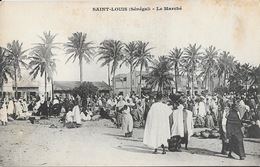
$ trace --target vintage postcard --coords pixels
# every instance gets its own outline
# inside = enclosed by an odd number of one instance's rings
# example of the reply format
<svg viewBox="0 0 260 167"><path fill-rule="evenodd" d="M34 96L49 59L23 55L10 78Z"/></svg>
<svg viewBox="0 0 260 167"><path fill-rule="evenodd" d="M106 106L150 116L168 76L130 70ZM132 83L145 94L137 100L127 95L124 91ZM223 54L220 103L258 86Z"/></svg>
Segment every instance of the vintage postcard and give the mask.
<svg viewBox="0 0 260 167"><path fill-rule="evenodd" d="M233 166L255 166L260 164L260 152L259 148L260 138L260 23L260 0L236 0L232 1L222 0L151 0L131 1L121 0L51 1L0 1L0 86L1 107L0 118L0 166L151 166ZM237 112L236 105L242 109Z"/></svg>

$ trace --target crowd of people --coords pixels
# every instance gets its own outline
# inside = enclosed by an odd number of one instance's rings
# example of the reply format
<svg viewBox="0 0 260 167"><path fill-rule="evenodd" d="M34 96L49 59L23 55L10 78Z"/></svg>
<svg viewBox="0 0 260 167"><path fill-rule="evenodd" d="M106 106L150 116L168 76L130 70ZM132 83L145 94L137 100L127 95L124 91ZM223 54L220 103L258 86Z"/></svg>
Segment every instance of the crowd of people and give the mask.
<svg viewBox="0 0 260 167"><path fill-rule="evenodd" d="M185 144L185 149L188 149L188 142L193 133L193 128L218 128L221 135L222 143L222 149L221 153L226 155L229 150L228 156L232 157L231 153L233 152L239 155L241 160L245 157L243 141L243 137L260 137L260 95L252 94L239 94L231 93L222 95L218 94L207 95L207 94L188 96L181 92L165 96L159 94L156 96L148 96L142 95L141 97L137 95L99 96L95 95L82 98L78 95L74 96L69 95L64 98L56 96L51 102L50 98L45 99L44 96L36 98L28 105L25 99L21 99L17 100L12 98L8 99L3 99L1 102L0 118L3 125L7 125L9 116L14 119L27 119L31 115L45 116L45 118L52 116L60 116L60 122L63 122L65 127L72 128L76 128L81 126L82 122L100 119L109 119L117 128L122 128L125 137L132 137L134 127L139 127L144 128L144 144L154 149L154 153L157 153L158 146L163 148L163 154L166 153L165 146L170 151L175 151L180 152L181 144Z"/></svg>

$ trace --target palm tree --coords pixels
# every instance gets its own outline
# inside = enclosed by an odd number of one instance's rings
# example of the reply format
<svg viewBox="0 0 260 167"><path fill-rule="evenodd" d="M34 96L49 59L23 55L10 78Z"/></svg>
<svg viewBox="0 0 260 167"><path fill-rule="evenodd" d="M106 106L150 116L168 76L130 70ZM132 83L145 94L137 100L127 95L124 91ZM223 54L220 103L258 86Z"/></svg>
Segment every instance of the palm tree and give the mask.
<svg viewBox="0 0 260 167"><path fill-rule="evenodd" d="M208 81L208 89L210 92L213 91L212 84L212 80L214 75L215 77L215 71L216 73L217 66L218 50L216 50L216 48L212 46L208 46L210 47L206 48L204 54L203 52L204 57L202 59L202 63L201 61L202 67L202 73L199 75L204 75L204 79Z"/></svg>
<svg viewBox="0 0 260 167"><path fill-rule="evenodd" d="M29 66L32 70L29 74L32 75L33 79L35 79L40 73L40 77L42 77L44 73L45 85L45 100L47 100L47 82L51 81L53 85L53 73L56 72L56 65L54 57L54 54L52 53L52 49L57 49L57 43L54 43L54 37L55 39L56 35L51 35L50 30L47 34L47 32L42 33L44 34L44 37L40 37L42 41L42 43L37 43L35 47L33 47L31 54Z"/></svg>
<svg viewBox="0 0 260 167"><path fill-rule="evenodd" d="M130 66L130 94L132 94L132 79L133 67L133 63L136 57L137 49L137 43L134 41L130 42L129 44L125 44L125 46L124 50L125 56L124 55L123 60L120 66L121 68L122 64L126 64L126 66Z"/></svg>
<svg viewBox="0 0 260 167"><path fill-rule="evenodd" d="M236 63L238 64L235 64L235 68L233 72L228 76L229 87L229 91L234 91L238 93L241 93L242 91L244 80L243 71L242 67L240 63Z"/></svg>
<svg viewBox="0 0 260 167"><path fill-rule="evenodd" d="M87 34L80 32L75 32L77 33L73 33L72 36L67 39L69 40L65 45L64 43L66 50L66 54L70 56L69 57L66 62L67 63L72 57L73 59L73 64L77 58L79 60L80 72L80 82L84 81L83 80L83 58L88 64L92 59L94 49L92 41L88 42L86 42Z"/></svg>
<svg viewBox="0 0 260 167"><path fill-rule="evenodd" d="M246 87L246 91L247 91L247 87L249 81L250 82L249 84L253 83L253 79L254 79L252 75L253 73L252 66L247 63L243 64L241 67L242 71L243 81L245 83Z"/></svg>
<svg viewBox="0 0 260 167"><path fill-rule="evenodd" d="M259 84L260 82L260 64L258 67L254 67L252 68L252 72L250 74L252 80L252 84Z"/></svg>
<svg viewBox="0 0 260 167"><path fill-rule="evenodd" d="M197 47L195 43L194 45L189 44L189 46L185 48L184 49L184 54L187 56L183 56L184 61L186 65L186 66L190 67L192 78L191 76L192 83L191 92L193 96L194 86L194 76L197 69L198 64L200 60L201 59L200 54L202 54L202 52L199 52L201 48L201 45Z"/></svg>
<svg viewBox="0 0 260 167"><path fill-rule="evenodd" d="M171 86L171 82L173 81L173 76L170 72L172 69L172 65L170 61L168 61L168 58L164 56L160 56L159 58L159 62L158 60L155 60L152 66L150 67L151 71L148 75L147 80L147 85L149 85L153 88L157 87L159 92L163 94L164 93L164 89L170 86Z"/></svg>
<svg viewBox="0 0 260 167"><path fill-rule="evenodd" d="M8 76L13 79L13 74L14 72L13 67L10 60L8 56L6 56L6 49L5 49L1 47L0 48L0 78L1 90L1 94L3 98L3 86L4 82L7 82L8 80Z"/></svg>
<svg viewBox="0 0 260 167"><path fill-rule="evenodd" d="M180 67L179 72L180 72L180 76L185 76L186 75L188 83L187 81L187 87L190 88L191 74L191 69L186 63L185 65L185 60L183 59L181 59Z"/></svg>
<svg viewBox="0 0 260 167"><path fill-rule="evenodd" d="M27 50L22 50L22 47L23 43L20 44L18 40L13 40L12 43L8 43L7 46L8 56L10 56L11 63L13 67L14 71L15 90L15 97L17 100L17 76L20 80L21 76L21 69L20 65L27 67L27 65L24 61L27 57L28 56L24 55Z"/></svg>
<svg viewBox="0 0 260 167"><path fill-rule="evenodd" d="M113 40L104 40L100 45L98 54L100 55L99 59L96 61L103 61L103 64L102 62L101 67L108 65L108 73L109 87L110 85L110 72L113 76L113 93L115 93L115 72L119 65L119 63L122 59L123 55L123 44L121 41ZM110 63L112 63L111 73L110 71Z"/></svg>
<svg viewBox="0 0 260 167"><path fill-rule="evenodd" d="M141 98L141 89L142 75L142 71L144 67L146 68L148 67L148 63L151 62L152 62L153 58L154 57L150 54L150 50L154 48L147 48L147 47L149 43L148 41L147 43L140 41L138 41L137 44L137 51L135 60L133 65L134 67L135 68L140 65L140 84L139 82L140 87L139 94Z"/></svg>
<svg viewBox="0 0 260 167"><path fill-rule="evenodd" d="M236 62L234 59L234 58L231 54L230 56L230 52L224 51L221 54L220 52L220 56L218 60L218 73L217 71L219 78L223 75L223 84L224 88L226 85L226 81L228 77L229 79L229 77L236 68L235 66Z"/></svg>
<svg viewBox="0 0 260 167"><path fill-rule="evenodd" d="M171 63L172 61L173 67L174 65L175 79L175 88L177 93L178 89L178 84L177 80L178 82L179 72L179 66L181 61L181 57L183 54L183 50L182 52L181 47L179 50L176 46L172 51L170 51L168 59Z"/></svg>

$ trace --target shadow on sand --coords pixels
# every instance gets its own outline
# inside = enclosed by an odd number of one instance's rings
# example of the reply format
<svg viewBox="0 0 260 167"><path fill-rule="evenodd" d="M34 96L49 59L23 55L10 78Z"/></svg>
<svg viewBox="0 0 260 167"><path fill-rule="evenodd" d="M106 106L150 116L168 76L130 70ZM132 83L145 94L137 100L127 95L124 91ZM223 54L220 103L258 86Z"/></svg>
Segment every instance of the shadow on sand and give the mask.
<svg viewBox="0 0 260 167"><path fill-rule="evenodd" d="M146 147L141 146L127 145L121 145L123 146L119 146L116 148L124 151L125 151L137 153L139 153L152 154L153 151L155 151Z"/></svg>
<svg viewBox="0 0 260 167"><path fill-rule="evenodd" d="M142 139L135 139L132 137L126 137L123 135L114 134L106 133L102 133L105 135L117 137L115 138L119 140L131 141L138 142L142 142Z"/></svg>
<svg viewBox="0 0 260 167"><path fill-rule="evenodd" d="M219 152L213 151L201 148L187 148L190 150L186 150L184 151L192 154L206 155L209 156L217 156L217 155L221 153Z"/></svg>
<svg viewBox="0 0 260 167"><path fill-rule="evenodd" d="M259 143L260 143L260 139L252 138L244 138L244 141L248 142Z"/></svg>
<svg viewBox="0 0 260 167"><path fill-rule="evenodd" d="M189 150L184 150L182 146L182 151L187 153L194 154L210 156L222 157L227 157L227 155L223 155L219 153L221 152L212 151L207 149L199 148L194 148L190 147ZM127 151L139 153L146 153L151 154L154 150L149 148L145 146L131 145L121 145L123 146L119 146L116 148L122 150ZM142 138L135 139L131 137L130 138L123 136L125 135L121 135L106 133L102 133L105 135L117 137L115 138L119 140L131 141L138 142L142 143ZM160 155L161 148L158 149ZM166 148L167 152L172 153L168 151L168 148Z"/></svg>

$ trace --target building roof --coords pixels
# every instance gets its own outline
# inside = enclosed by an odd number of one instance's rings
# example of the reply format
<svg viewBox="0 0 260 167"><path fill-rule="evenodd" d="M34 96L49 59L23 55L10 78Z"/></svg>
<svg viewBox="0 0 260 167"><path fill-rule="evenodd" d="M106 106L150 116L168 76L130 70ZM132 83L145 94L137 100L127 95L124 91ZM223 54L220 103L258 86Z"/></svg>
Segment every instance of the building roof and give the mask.
<svg viewBox="0 0 260 167"><path fill-rule="evenodd" d="M53 84L54 88L53 87L54 92L56 90L62 91L63 90L67 91L65 90L72 90L74 88L79 86L80 84L80 82L78 81L54 81L54 86Z"/></svg>
<svg viewBox="0 0 260 167"><path fill-rule="evenodd" d="M122 78L127 76L130 72L126 73L121 73L116 75L115 78L117 79L118 78ZM142 76L145 76L150 73L146 71L142 71ZM134 71L132 72L137 74L137 76L140 76L140 71Z"/></svg>
<svg viewBox="0 0 260 167"><path fill-rule="evenodd" d="M64 91L71 90L76 87L80 86L80 81L54 81L54 91ZM93 85L97 87L99 91L102 90L111 90L111 86L110 88L109 85L107 85L103 80L102 82L98 81L96 82L91 82Z"/></svg>
<svg viewBox="0 0 260 167"><path fill-rule="evenodd" d="M94 86L98 87L98 90L111 90L111 86L110 88L108 84L107 84L103 81L101 82L90 82L93 83Z"/></svg>

